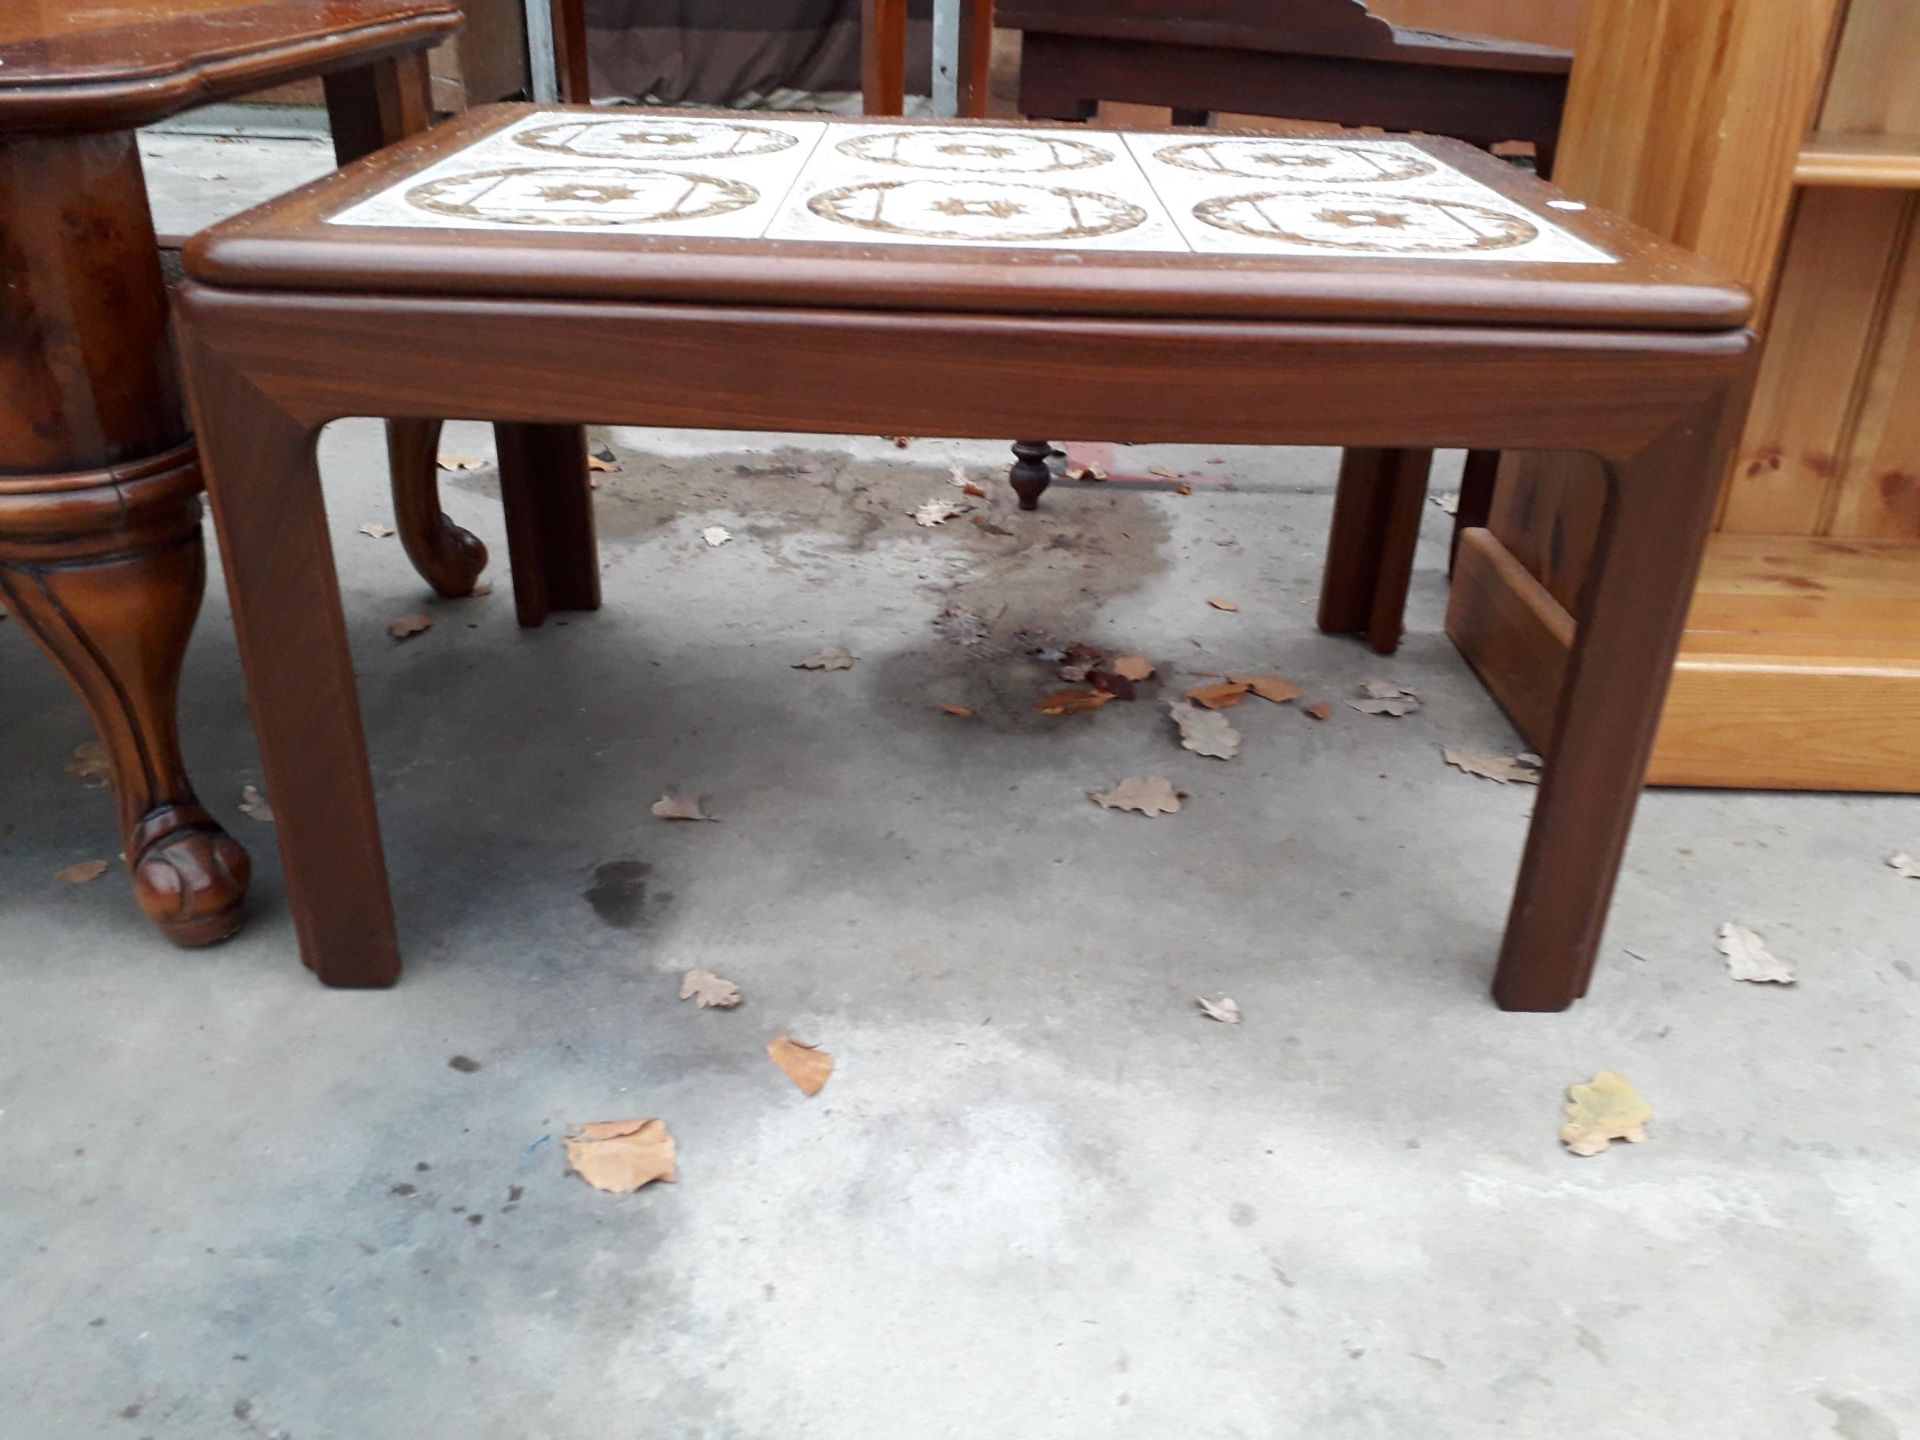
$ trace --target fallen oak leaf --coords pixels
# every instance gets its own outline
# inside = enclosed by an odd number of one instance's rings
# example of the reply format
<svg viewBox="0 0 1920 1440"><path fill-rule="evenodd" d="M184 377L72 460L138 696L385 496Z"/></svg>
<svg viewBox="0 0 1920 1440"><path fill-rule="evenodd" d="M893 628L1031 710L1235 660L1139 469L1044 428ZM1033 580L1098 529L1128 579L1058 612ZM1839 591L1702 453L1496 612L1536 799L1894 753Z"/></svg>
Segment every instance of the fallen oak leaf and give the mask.
<svg viewBox="0 0 1920 1440"><path fill-rule="evenodd" d="M387 633L396 641L408 639L431 628L433 624L432 618L422 612L395 618L387 626Z"/></svg>
<svg viewBox="0 0 1920 1440"><path fill-rule="evenodd" d="M916 437L904 436L884 436L880 438L890 441L896 448L906 449Z"/></svg>
<svg viewBox="0 0 1920 1440"><path fill-rule="evenodd" d="M111 766L105 744L95 739L74 747L73 753L74 759L64 767L66 772L79 778L91 788L102 788L109 784L111 779Z"/></svg>
<svg viewBox="0 0 1920 1440"><path fill-rule="evenodd" d="M1303 707L1301 713L1310 719L1317 721L1325 721L1330 718L1332 711L1331 702L1323 700Z"/></svg>
<svg viewBox="0 0 1920 1440"><path fill-rule="evenodd" d="M1285 704L1302 697L1305 691L1281 675L1269 673L1258 675L1238 675L1230 674L1227 678L1229 683L1242 686L1261 698L1275 704Z"/></svg>
<svg viewBox="0 0 1920 1440"><path fill-rule="evenodd" d="M964 718L973 718L977 715L976 711L968 707L948 702L936 702L937 708L949 715Z"/></svg>
<svg viewBox="0 0 1920 1440"><path fill-rule="evenodd" d="M704 528L701 532L701 537L709 547L716 547L729 543L733 538L730 532L724 527L716 525Z"/></svg>
<svg viewBox="0 0 1920 1440"><path fill-rule="evenodd" d="M1229 760L1238 754L1242 738L1223 714L1200 708L1189 701L1179 701L1169 705L1169 712L1180 731L1182 744L1185 748L1205 757Z"/></svg>
<svg viewBox="0 0 1920 1440"><path fill-rule="evenodd" d="M460 472L473 471L485 468L489 462L479 457L447 452L441 452L436 459L437 468L443 471Z"/></svg>
<svg viewBox="0 0 1920 1440"><path fill-rule="evenodd" d="M697 967L686 972L679 993L680 1000L695 999L699 1008L735 1008L741 1003L742 994L738 985L721 977L706 969Z"/></svg>
<svg viewBox="0 0 1920 1440"><path fill-rule="evenodd" d="M1208 597L1206 603L1213 608L1224 612L1237 613L1239 609L1238 604L1221 596Z"/></svg>
<svg viewBox="0 0 1920 1440"><path fill-rule="evenodd" d="M88 883L103 876L109 867L107 861L95 859L67 866L56 872L54 878L56 882L64 885L75 886Z"/></svg>
<svg viewBox="0 0 1920 1440"><path fill-rule="evenodd" d="M602 447L599 451L589 452L588 463L590 473L619 473L622 469L610 448Z"/></svg>
<svg viewBox="0 0 1920 1440"><path fill-rule="evenodd" d="M238 807L240 812L261 823L274 823L275 818L274 813L268 800L255 785L249 783L243 786L242 794Z"/></svg>
<svg viewBox="0 0 1920 1440"><path fill-rule="evenodd" d="M1166 479L1179 479L1179 472L1163 467L1149 467L1149 474L1156 477Z"/></svg>
<svg viewBox="0 0 1920 1440"><path fill-rule="evenodd" d="M678 794L670 792L664 795L650 807L653 815L664 820L673 821L715 821L715 817L707 815L702 808L702 796L695 794Z"/></svg>
<svg viewBox="0 0 1920 1440"><path fill-rule="evenodd" d="M1904 852L1888 857L1886 863L1904 878L1920 879L1920 861Z"/></svg>
<svg viewBox="0 0 1920 1440"><path fill-rule="evenodd" d="M1245 699L1251 688L1247 684L1229 681L1191 688L1187 692L1188 699L1210 710L1221 710L1238 705Z"/></svg>
<svg viewBox="0 0 1920 1440"><path fill-rule="evenodd" d="M1087 674L1086 679L1089 685L1098 692L1126 701L1133 701L1136 697L1134 682L1127 677L1102 670L1093 670Z"/></svg>
<svg viewBox="0 0 1920 1440"><path fill-rule="evenodd" d="M1111 669L1115 674L1132 681L1143 682L1152 678L1155 673L1155 667L1145 656L1121 656L1111 661Z"/></svg>
<svg viewBox="0 0 1920 1440"><path fill-rule="evenodd" d="M851 668L857 658L844 646L836 646L793 663L790 667L824 671L846 670Z"/></svg>
<svg viewBox="0 0 1920 1440"><path fill-rule="evenodd" d="M1224 1024L1238 1025L1241 1021L1241 1013L1237 1002L1225 995L1196 997L1196 1003L1206 1017Z"/></svg>
<svg viewBox="0 0 1920 1440"><path fill-rule="evenodd" d="M655 1181L674 1183L677 1178L677 1145L663 1121L656 1118L584 1124L564 1139L569 1168L594 1188L608 1193L631 1193Z"/></svg>
<svg viewBox="0 0 1920 1440"><path fill-rule="evenodd" d="M357 531L371 538L385 538L393 535L395 531L382 523L369 521L360 525Z"/></svg>
<svg viewBox="0 0 1920 1440"><path fill-rule="evenodd" d="M1652 1110L1624 1075L1602 1070L1589 1082L1569 1087L1565 1112L1569 1118L1559 1137L1574 1155L1593 1156L1607 1150L1614 1139L1637 1143L1645 1141L1644 1125L1652 1116Z"/></svg>
<svg viewBox="0 0 1920 1440"><path fill-rule="evenodd" d="M1090 713L1097 710L1115 698L1112 693L1090 690L1065 690L1056 692L1037 702L1036 707L1042 714L1055 717Z"/></svg>
<svg viewBox="0 0 1920 1440"><path fill-rule="evenodd" d="M1083 466L1069 466L1065 472L1067 479L1078 481L1105 481L1108 477L1107 472L1098 465L1085 465Z"/></svg>
<svg viewBox="0 0 1920 1440"><path fill-rule="evenodd" d="M923 527L932 527L942 525L948 520L966 512L970 507L942 499L936 499L922 504L910 513L916 525Z"/></svg>
<svg viewBox="0 0 1920 1440"><path fill-rule="evenodd" d="M1173 493L1179 496L1190 496L1193 492L1193 487L1190 483L1184 482L1176 484L1173 488Z"/></svg>
<svg viewBox="0 0 1920 1440"><path fill-rule="evenodd" d="M834 1066L832 1056L814 1046L793 1040L790 1036L782 1035L769 1042L766 1047L768 1054L802 1092L809 1097L817 1095L831 1076Z"/></svg>
<svg viewBox="0 0 1920 1440"><path fill-rule="evenodd" d="M1773 955L1757 933L1734 922L1726 922L1720 927L1718 948L1726 959L1729 974L1732 979L1756 983L1795 984L1795 978L1791 966Z"/></svg>
<svg viewBox="0 0 1920 1440"><path fill-rule="evenodd" d="M1150 818L1180 812L1182 792L1178 791L1165 778L1126 778L1104 792L1089 792L1089 798L1106 809L1138 812Z"/></svg>
<svg viewBox="0 0 1920 1440"><path fill-rule="evenodd" d="M1367 681L1359 689L1360 699L1348 701L1349 708L1367 714L1400 717L1417 712L1421 707L1418 695L1414 692L1391 682Z"/></svg>
<svg viewBox="0 0 1920 1440"><path fill-rule="evenodd" d="M1541 783L1541 762L1539 757L1530 753L1512 757L1493 756L1455 748L1444 748L1443 761L1469 774L1504 784L1511 783L1537 785Z"/></svg>

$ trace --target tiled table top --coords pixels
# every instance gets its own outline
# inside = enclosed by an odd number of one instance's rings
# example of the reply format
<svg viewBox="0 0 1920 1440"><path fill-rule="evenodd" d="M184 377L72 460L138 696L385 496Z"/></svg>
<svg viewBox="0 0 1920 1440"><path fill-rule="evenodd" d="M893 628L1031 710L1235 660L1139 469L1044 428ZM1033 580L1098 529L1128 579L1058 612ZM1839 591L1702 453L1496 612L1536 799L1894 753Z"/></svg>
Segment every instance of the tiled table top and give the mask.
<svg viewBox="0 0 1920 1440"><path fill-rule="evenodd" d="M1612 265L1615 257L1413 145L1385 139L1312 140L1251 136L1122 132L1084 129L849 126L808 119L736 119L540 112L525 116L327 218L336 226L529 231L1155 253Z"/></svg>

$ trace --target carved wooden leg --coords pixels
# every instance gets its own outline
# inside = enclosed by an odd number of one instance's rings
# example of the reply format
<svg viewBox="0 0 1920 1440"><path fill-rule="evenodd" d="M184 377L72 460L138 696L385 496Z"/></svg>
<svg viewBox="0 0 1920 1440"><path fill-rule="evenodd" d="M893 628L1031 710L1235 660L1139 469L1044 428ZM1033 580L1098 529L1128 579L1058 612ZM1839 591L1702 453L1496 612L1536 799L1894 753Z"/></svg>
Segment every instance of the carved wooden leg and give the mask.
<svg viewBox="0 0 1920 1440"><path fill-rule="evenodd" d="M601 606L601 592L585 431L577 425L500 423L495 430L518 623L524 627L539 627L553 610L595 610Z"/></svg>
<svg viewBox="0 0 1920 1440"><path fill-rule="evenodd" d="M1432 455L1429 449L1355 449L1346 451L1338 484L1318 616L1319 628L1333 634L1365 632L1376 653L1392 654L1398 647Z"/></svg>
<svg viewBox="0 0 1920 1440"><path fill-rule="evenodd" d="M250 867L246 854L201 807L186 774L178 746L175 711L180 666L205 583L198 473L168 342L166 297L134 136L110 133L0 141L0 432L0 597L62 670L83 700L110 760L125 859L141 906L168 937L186 946L212 943L239 929Z"/></svg>
<svg viewBox="0 0 1920 1440"><path fill-rule="evenodd" d="M1017 494L1019 508L1028 511L1036 510L1041 496L1051 484L1051 473L1046 461L1053 453L1051 442L1044 440L1015 441L1011 448L1017 459L1009 470L1009 482Z"/></svg>
<svg viewBox="0 0 1920 1440"><path fill-rule="evenodd" d="M1729 436L1718 414L1708 414L1697 429L1677 432L1637 455L1610 464L1608 512L1580 611L1547 753L1548 761L1528 838L1492 993L1504 1010L1563 1010L1586 991L1657 729L1714 511Z"/></svg>
<svg viewBox="0 0 1920 1440"><path fill-rule="evenodd" d="M37 494L0 481L0 597L61 669L84 703L109 757L126 865L141 907L168 938L194 947L226 939L240 928L250 860L198 802L181 758L176 725L177 686L186 646L200 604L205 578L198 468L191 443L142 462L86 474L36 478Z"/></svg>
<svg viewBox="0 0 1920 1440"><path fill-rule="evenodd" d="M315 455L317 434L196 347L189 334L184 350L194 366L194 409L262 761L274 809L288 901L304 962L326 985L367 989L391 985L400 974L400 959L355 681Z"/></svg>
<svg viewBox="0 0 1920 1440"><path fill-rule="evenodd" d="M490 558L483 542L445 515L440 501L437 456L441 425L438 420L398 420L387 423L390 477L398 535L414 568L441 597L454 598L469 595ZM418 52L374 62L324 77L325 97L337 161L343 166L429 126L432 116L426 54Z"/></svg>

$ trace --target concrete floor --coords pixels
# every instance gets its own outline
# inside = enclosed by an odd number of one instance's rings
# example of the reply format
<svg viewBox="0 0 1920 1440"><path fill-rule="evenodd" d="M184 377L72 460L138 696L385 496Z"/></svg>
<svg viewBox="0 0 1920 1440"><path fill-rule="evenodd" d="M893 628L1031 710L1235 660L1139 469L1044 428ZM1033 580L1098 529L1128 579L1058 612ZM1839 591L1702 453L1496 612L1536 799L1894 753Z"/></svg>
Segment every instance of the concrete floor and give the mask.
<svg viewBox="0 0 1920 1440"><path fill-rule="evenodd" d="M1592 997L1564 1016L1502 1015L1485 993L1531 796L1444 767L1440 745L1511 751L1509 728L1440 634L1445 516L1431 511L1404 652L1390 663L1310 628L1333 466L1326 452L1123 451L1126 470L1199 468L1232 487L1058 486L1037 517L1013 514L995 483L993 525L916 529L902 512L944 495L954 460L987 479L1001 446L613 432L625 469L601 478L605 610L520 632L507 595L436 604L369 519L391 523L375 426L333 429L322 454L409 971L390 993L324 992L298 965L270 828L237 810L259 772L218 576L186 667L182 731L203 796L256 856L251 925L228 946L183 954L147 930L117 876L63 888L54 871L114 851L109 799L62 769L89 731L78 706L12 622L0 626L0 1435L25 1437L820 1440L1229 1440L1920 1437L1920 1129L1913 1124L1920 890L1881 862L1920 843L1912 799L1659 792L1646 799ZM1182 752L1154 702L1048 721L1031 708L1052 681L1012 638L1024 628L1152 656L1173 675L1272 667L1335 699L1376 675L1420 690L1427 708L1404 721L1244 704L1245 753L1227 764ZM566 1174L559 1139L572 1122L663 1116L681 1142L681 1182L612 1197ZM1647 1144L1579 1160L1556 1142L1563 1088L1605 1067L1628 1073L1656 1108ZM1713 941L1728 918L1760 929L1801 974L1789 991L1730 982ZM1182 814L1153 820L1098 810L1084 793L1127 775L1164 775L1193 795ZM839 1067L820 1097L801 1097L762 1053L785 1030L825 1047ZM490 469L446 478L449 510L505 556ZM696 964L745 987L738 1011L697 1011L674 996ZM647 809L669 787L702 791L720 825L668 825ZM963 647L933 627L949 605L987 617L991 640ZM805 673L790 662L840 642L862 657L850 672ZM1200 1018L1193 995L1235 996L1239 1028ZM434 628L395 644L385 622L424 608ZM484 427L454 426L447 449L489 455Z"/></svg>

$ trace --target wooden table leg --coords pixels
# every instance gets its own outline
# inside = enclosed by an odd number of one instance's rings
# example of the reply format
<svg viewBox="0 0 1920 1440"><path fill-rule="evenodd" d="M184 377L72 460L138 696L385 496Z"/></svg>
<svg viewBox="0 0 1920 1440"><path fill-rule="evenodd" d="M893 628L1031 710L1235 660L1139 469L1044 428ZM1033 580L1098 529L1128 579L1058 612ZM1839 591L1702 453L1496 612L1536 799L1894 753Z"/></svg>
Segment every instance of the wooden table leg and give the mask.
<svg viewBox="0 0 1920 1440"><path fill-rule="evenodd" d="M376 988L393 984L400 974L400 958L354 674L315 454L318 431L293 419L217 360L203 360L196 373L193 404L221 537L221 549L281 851L288 901L304 961L329 987Z"/></svg>
<svg viewBox="0 0 1920 1440"><path fill-rule="evenodd" d="M864 114L874 116L897 116L903 114L905 97L907 0L861 0L861 22L862 108Z"/></svg>
<svg viewBox="0 0 1920 1440"><path fill-rule="evenodd" d="M539 627L553 610L596 610L602 604L586 436L579 425L501 423L494 426L518 623L524 627Z"/></svg>
<svg viewBox="0 0 1920 1440"><path fill-rule="evenodd" d="M198 469L180 399L167 330L167 302L136 143L130 133L6 140L0 152L0 396L0 597L62 670L82 699L109 756L125 860L140 904L165 935L184 946L212 943L237 931L250 874L249 858L198 802L181 758L176 727L176 695L182 659L205 584Z"/></svg>
<svg viewBox="0 0 1920 1440"><path fill-rule="evenodd" d="M1504 1010L1564 1010L1587 990L1717 502L1719 466L1731 439L1715 414L1698 428L1674 433L1655 446L1609 464L1609 505L1557 707L1544 778L1528 837L1494 984L1494 996Z"/></svg>
<svg viewBox="0 0 1920 1440"><path fill-rule="evenodd" d="M1433 452L1429 449L1354 449L1345 452L1338 484L1318 616L1319 628L1330 634L1365 633L1377 654L1394 654L1403 635L1403 618Z"/></svg>
<svg viewBox="0 0 1920 1440"><path fill-rule="evenodd" d="M489 559L485 543L445 515L440 497L437 462L441 422L407 419L387 423L390 478L398 535L414 568L440 596L452 598L470 595ZM323 82L337 162L344 165L428 127L432 120L426 53L418 52L328 75Z"/></svg>

